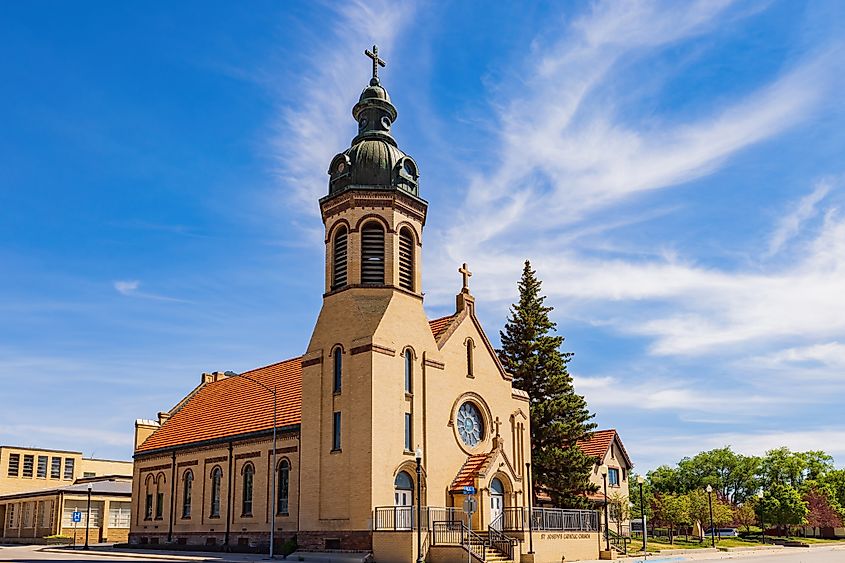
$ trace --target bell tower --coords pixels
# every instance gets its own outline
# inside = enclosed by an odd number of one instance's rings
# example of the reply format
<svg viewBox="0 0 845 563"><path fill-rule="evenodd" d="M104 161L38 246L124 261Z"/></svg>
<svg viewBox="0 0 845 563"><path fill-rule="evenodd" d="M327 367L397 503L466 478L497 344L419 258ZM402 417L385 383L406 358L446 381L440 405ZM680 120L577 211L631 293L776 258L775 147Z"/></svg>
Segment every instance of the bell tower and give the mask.
<svg viewBox="0 0 845 563"><path fill-rule="evenodd" d="M428 203L419 197L419 172L416 162L400 149L391 132L398 114L378 76L378 68L385 65L375 46L364 53L373 60L373 75L351 112L359 128L349 147L330 160L328 194L319 201L325 232L325 282L322 308L302 364L301 461L303 472L300 511L299 544L322 550L339 538L343 549L370 549L373 507L393 503L394 469L414 458L408 441L418 442L422 426L421 392L414 394L418 381L408 381L403 375L407 361L421 371L425 350L437 349L424 311L421 283L422 234Z"/></svg>

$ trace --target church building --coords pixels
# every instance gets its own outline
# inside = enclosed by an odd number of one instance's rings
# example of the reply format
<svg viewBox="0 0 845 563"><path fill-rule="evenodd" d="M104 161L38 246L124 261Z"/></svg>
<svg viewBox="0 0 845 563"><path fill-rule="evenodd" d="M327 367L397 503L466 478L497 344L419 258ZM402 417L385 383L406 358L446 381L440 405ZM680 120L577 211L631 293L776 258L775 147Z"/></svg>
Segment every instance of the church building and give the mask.
<svg viewBox="0 0 845 563"><path fill-rule="evenodd" d="M600 545L596 511L530 510L530 436L528 394L513 387L477 317L466 264L460 270L463 280L452 315L430 321L424 310L421 258L428 205L421 195L417 162L401 150L391 133L398 114L377 74L383 63L373 47L372 78L351 111L359 129L350 146L328 163L328 194L318 201L325 229L325 275L322 307L303 355L242 373L204 373L198 386L157 420L137 420L131 544L194 544L258 550L267 548L272 527L277 551L294 540L302 550L349 550L372 553L377 562L416 561L419 529L423 558L432 561L466 560L469 550L477 561L555 561L597 557ZM470 516L464 510L466 497L472 497L476 509ZM558 530L557 537L541 538L537 530Z"/></svg>

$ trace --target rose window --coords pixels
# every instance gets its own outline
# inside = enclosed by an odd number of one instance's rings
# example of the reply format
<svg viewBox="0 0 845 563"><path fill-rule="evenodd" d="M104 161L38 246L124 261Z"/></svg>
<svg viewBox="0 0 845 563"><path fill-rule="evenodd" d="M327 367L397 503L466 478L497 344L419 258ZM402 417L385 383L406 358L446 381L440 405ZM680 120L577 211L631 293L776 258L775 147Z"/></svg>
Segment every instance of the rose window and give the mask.
<svg viewBox="0 0 845 563"><path fill-rule="evenodd" d="M458 432L463 442L472 448L481 442L484 433L483 420L480 412L476 405L470 402L466 402L459 408L457 416L457 422Z"/></svg>

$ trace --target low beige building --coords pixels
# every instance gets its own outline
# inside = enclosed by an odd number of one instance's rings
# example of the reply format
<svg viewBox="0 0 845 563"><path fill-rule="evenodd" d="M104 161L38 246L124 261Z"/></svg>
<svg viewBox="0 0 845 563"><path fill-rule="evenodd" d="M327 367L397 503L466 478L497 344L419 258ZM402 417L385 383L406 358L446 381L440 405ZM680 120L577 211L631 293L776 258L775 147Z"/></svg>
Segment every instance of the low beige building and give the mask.
<svg viewBox="0 0 845 563"><path fill-rule="evenodd" d="M63 536L78 544L84 543L87 530L89 543L108 542L127 542L130 519L132 485L130 476L83 477L74 483L54 488L0 495L0 520L2 527L0 538L8 542L22 542L37 541L50 536ZM81 513L81 522L73 522L72 514L76 511ZM88 518L89 510L88 497L90 487L90 523Z"/></svg>
<svg viewBox="0 0 845 563"><path fill-rule="evenodd" d="M89 458L84 458L81 452L50 449L42 449L11 446L0 446L0 496L12 493L54 488L73 483L78 479L113 475L132 476L132 462Z"/></svg>
<svg viewBox="0 0 845 563"><path fill-rule="evenodd" d="M477 560L539 562L597 558L599 541L597 512L547 508L531 510L529 396L513 386L477 316L466 264L459 270L464 279L452 314L429 321L422 303L422 240L428 205L419 195L417 162L400 150L390 130L398 114L375 73L352 110L359 129L348 148L329 163L329 193L319 201L325 232L325 277L313 284L324 300L310 339L301 356L239 374L219 371L202 375L200 385L155 421L137 421L130 543L141 545L169 543L266 550L272 528L278 547L295 540L301 549L371 551L379 563L416 561L418 529L424 554L432 562L467 558L471 549ZM469 496L476 502L471 518L462 507ZM279 432L276 449L271 441L274 427Z"/></svg>
<svg viewBox="0 0 845 563"><path fill-rule="evenodd" d="M597 460L590 475L590 482L598 487L598 492L588 496L601 512L602 523L604 519L603 503L608 502L608 514L611 530L621 535L628 535L630 530L629 501L629 478L633 464L616 429L594 431L587 440L579 442L578 445L586 455L592 456ZM605 484L608 498L604 498Z"/></svg>

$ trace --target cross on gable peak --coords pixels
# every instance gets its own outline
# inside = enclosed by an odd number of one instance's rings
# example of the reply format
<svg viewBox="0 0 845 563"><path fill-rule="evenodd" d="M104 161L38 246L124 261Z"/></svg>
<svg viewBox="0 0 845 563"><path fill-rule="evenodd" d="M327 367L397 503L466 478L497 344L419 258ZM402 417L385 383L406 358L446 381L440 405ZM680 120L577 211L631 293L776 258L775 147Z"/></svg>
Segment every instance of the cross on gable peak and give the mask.
<svg viewBox="0 0 845 563"><path fill-rule="evenodd" d="M466 263L463 263L461 268L458 269L458 272L462 274L462 284L463 282L462 291L465 292L469 292L469 286L468 288L469 279L472 275L472 273L468 268Z"/></svg>
<svg viewBox="0 0 845 563"><path fill-rule="evenodd" d="M379 58L379 51L377 45L373 44L372 51L367 49L363 52L366 56L372 59L372 73L371 84L375 85L379 83L378 72L378 66L385 67L387 62Z"/></svg>

